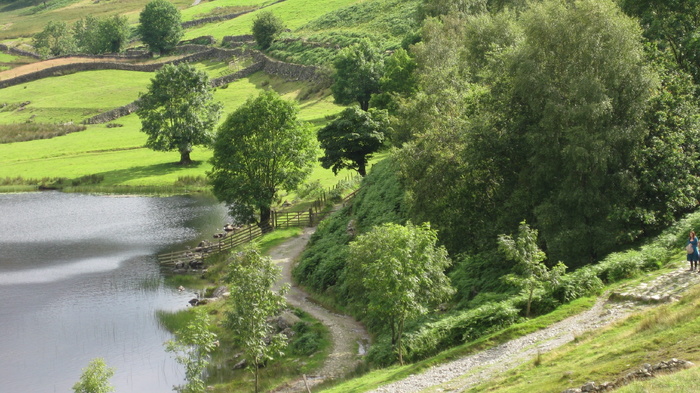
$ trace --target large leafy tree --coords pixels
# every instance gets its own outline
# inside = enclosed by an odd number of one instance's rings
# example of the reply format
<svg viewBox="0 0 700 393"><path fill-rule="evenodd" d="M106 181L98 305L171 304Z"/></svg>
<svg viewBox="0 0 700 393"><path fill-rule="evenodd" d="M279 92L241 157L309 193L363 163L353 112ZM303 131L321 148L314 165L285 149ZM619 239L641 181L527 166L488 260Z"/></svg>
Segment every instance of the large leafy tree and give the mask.
<svg viewBox="0 0 700 393"><path fill-rule="evenodd" d="M252 31L253 36L261 49L264 50L268 49L272 43L285 29L283 22L273 13L269 11L259 13L253 22Z"/></svg>
<svg viewBox="0 0 700 393"><path fill-rule="evenodd" d="M292 190L299 186L308 175L316 158L317 144L313 133L309 125L297 119L298 108L295 104L283 99L273 91L261 92L257 97L249 99L228 117L220 127L214 145L214 154L211 160L213 167L209 174L214 193L218 199L227 203L231 214L241 222L254 222L257 214L259 225L264 228L268 226L271 215L271 209L277 192L283 190Z"/></svg>
<svg viewBox="0 0 700 393"><path fill-rule="evenodd" d="M512 71L510 103L518 109L512 113L518 125L509 131L513 140L520 140L526 157L519 175L519 186L527 189L528 204L545 240L549 254L556 259L569 258L575 264L588 263L603 255L618 243L621 235L626 233L626 223L619 208L632 200L639 183L630 170L635 158L633 153L641 148L646 133L640 121L654 85L652 73L645 65L640 29L635 21L623 14L612 1L579 0L570 3L550 1L532 5L522 18L524 38L508 60Z"/></svg>
<svg viewBox="0 0 700 393"><path fill-rule="evenodd" d="M380 150L383 145L385 137L389 128L389 123L387 111L371 109L367 112L363 111L357 107L353 106L344 110L338 117L318 132L317 137L325 154L319 159L325 169L331 168L336 175L339 170L346 168L355 170L362 176L366 176L366 165L372 154Z"/></svg>
<svg viewBox="0 0 700 393"><path fill-rule="evenodd" d="M370 100L373 94L380 92L380 79L383 75L384 61L381 53L368 39L364 39L358 43L342 50L335 59L333 63L335 69L334 82L331 88L335 101L344 106L357 102L362 110L368 110Z"/></svg>
<svg viewBox="0 0 700 393"><path fill-rule="evenodd" d="M221 109L220 103L213 101L213 95L207 74L186 63L181 63L177 65L168 64L158 71L152 80L148 92L141 95L138 105L137 114L141 120L142 126L141 130L149 136L145 146L158 151L180 151L180 164L188 164L192 162L189 154L195 145L210 146L214 138L213 130L219 118Z"/></svg>
<svg viewBox="0 0 700 393"><path fill-rule="evenodd" d="M149 48L153 52L163 53L169 51L175 47L183 35L183 29L181 23L181 15L179 10L171 3L167 0L153 0L144 7L139 17L138 33L142 40Z"/></svg>
<svg viewBox="0 0 700 393"><path fill-rule="evenodd" d="M186 326L176 332L176 339L165 342L166 351L175 354L177 362L185 366L185 371L186 383L176 388L177 391L183 393L205 393L206 387L203 379L203 374L209 362L209 355L214 351L218 344L217 335L210 330L210 318L203 309L196 309L194 312L194 318L186 324Z"/></svg>
<svg viewBox="0 0 700 393"><path fill-rule="evenodd" d="M261 255L259 250L254 246L248 246L243 252L234 254L229 265L229 270L226 280L230 285L230 296L227 301L230 306L228 313L227 325L232 330L234 341L242 351L248 367L254 374L255 380L255 392L258 392L259 369L267 362L282 354L282 351L287 344L286 337L280 333L275 333L270 319L280 313L286 305L284 295L289 289L288 285L284 286L278 291L272 289L279 276L280 268L274 264L270 258Z"/></svg>
<svg viewBox="0 0 700 393"><path fill-rule="evenodd" d="M374 323L389 327L391 331L392 343L398 354L399 363L403 364L402 338L406 321L428 312L433 306L448 299L455 292L444 273L451 263L444 247L437 245L437 232L427 224L416 226L409 222L406 226L390 223L375 227L350 243L347 274L349 283L357 292L365 295L368 303L366 311L367 315Z"/></svg>

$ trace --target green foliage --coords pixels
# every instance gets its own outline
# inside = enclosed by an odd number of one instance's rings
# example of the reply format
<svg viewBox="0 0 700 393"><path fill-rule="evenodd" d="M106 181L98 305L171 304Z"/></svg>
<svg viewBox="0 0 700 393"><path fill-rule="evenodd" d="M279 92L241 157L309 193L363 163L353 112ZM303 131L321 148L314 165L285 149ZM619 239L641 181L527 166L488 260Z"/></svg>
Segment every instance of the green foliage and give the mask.
<svg viewBox="0 0 700 393"><path fill-rule="evenodd" d="M274 40L284 31L285 27L281 19L273 13L268 11L258 13L256 17L253 21L252 30L252 34L259 47L263 50L268 49Z"/></svg>
<svg viewBox="0 0 700 393"><path fill-rule="evenodd" d="M137 112L142 124L141 130L149 136L145 146L157 151L167 151L178 150L181 156L180 164L191 164L190 153L195 145L210 146L214 140L213 129L220 116L221 104L213 102L213 90L209 83L208 75L185 63L181 63L177 65L167 64L157 72L150 85L147 93L141 95Z"/></svg>
<svg viewBox="0 0 700 393"><path fill-rule="evenodd" d="M76 50L75 41L68 26L65 22L55 21L50 21L41 32L34 35L32 44L43 57L56 56L73 53Z"/></svg>
<svg viewBox="0 0 700 393"><path fill-rule="evenodd" d="M405 226L389 223L374 228L350 243L347 274L349 285L354 293L367 300L366 318L377 324L381 323L390 327L392 343L397 351L399 362L403 365L403 351L402 340L405 322L430 311L430 307L447 300L454 292L443 272L451 263L443 246L437 247L437 233L427 224L415 226L409 222Z"/></svg>
<svg viewBox="0 0 700 393"><path fill-rule="evenodd" d="M310 356L321 348L322 344L322 337L319 332L311 330L306 322L298 322L291 328L296 334L290 343L289 348L293 354L300 356Z"/></svg>
<svg viewBox="0 0 700 393"><path fill-rule="evenodd" d="M91 15L87 15L86 17L76 21L73 27L73 31L78 51L91 54L114 53L118 53L122 51L128 42L130 35L129 19L125 16L115 15L109 18L97 18Z"/></svg>
<svg viewBox="0 0 700 393"><path fill-rule="evenodd" d="M177 391L183 393L204 393L206 386L203 379L203 373L209 362L209 355L218 346L217 335L210 331L210 318L204 309L199 308L194 310L194 316L186 326L182 329L177 331L175 340L170 340L165 343L166 351L175 354L177 362L181 364L185 367L185 372L186 384L181 386L175 387Z"/></svg>
<svg viewBox="0 0 700 393"><path fill-rule="evenodd" d="M152 52L165 53L173 49L177 44L183 35L180 11L171 3L167 0L153 0L144 7L139 16L138 33L142 40L149 48Z"/></svg>
<svg viewBox="0 0 700 393"><path fill-rule="evenodd" d="M333 63L335 69L334 82L331 88L334 97L337 103L343 105L347 105L357 102L362 110L368 110L371 95L379 92L379 81L383 73L384 61L378 49L368 39L363 39L359 43L344 49L338 54Z"/></svg>
<svg viewBox="0 0 700 393"><path fill-rule="evenodd" d="M270 219L270 210L278 191L291 191L301 184L309 174L316 155L317 149L312 131L308 124L297 119L298 110L295 104L283 99L273 91L262 92L255 98L250 98L241 106L227 117L219 129L214 146L214 154L211 161L213 168L209 174L213 187L213 191L218 199L228 204L231 215L244 223L253 221L257 210L260 225L266 226Z"/></svg>
<svg viewBox="0 0 700 393"><path fill-rule="evenodd" d="M241 252L234 254L229 265L229 270L226 280L230 285L231 294L227 301L230 306L227 325L232 330L234 341L243 351L243 355L247 362L247 367L255 374L255 392L258 392L258 369L267 362L283 354L282 350L287 344L286 338L282 333L273 333L273 328L269 320L280 312L286 305L284 295L289 288L285 286L278 292L273 291L272 287L278 278L280 269L272 261L269 257L262 256L255 245L250 245Z"/></svg>
<svg viewBox="0 0 700 393"><path fill-rule="evenodd" d="M655 42L663 49L672 54L677 65L692 75L697 84L700 80L700 58L697 51L700 46L697 33L697 21L700 16L700 4L694 1L633 0L623 0L619 3L623 10L632 16L639 18L640 24L644 29L644 34L651 42Z"/></svg>
<svg viewBox="0 0 700 393"><path fill-rule="evenodd" d="M566 266L560 262L550 270L543 262L546 258L545 254L537 245L537 230L533 229L523 221L519 226L518 235L515 239L509 235L503 235L499 236L499 249L506 255L508 259L515 261L520 274L510 274L504 277L506 281L520 288L527 296L526 318L530 316L530 310L534 292L548 285L556 285L560 277L564 274Z"/></svg>
<svg viewBox="0 0 700 393"><path fill-rule="evenodd" d="M75 393L105 393L114 392L114 387L109 384L109 380L114 374L114 369L106 366L104 359L100 358L92 359L85 369L84 368L80 379L72 388Z"/></svg>
<svg viewBox="0 0 700 393"><path fill-rule="evenodd" d="M379 151L382 147L386 136L389 132L389 123L387 111L371 109L366 112L357 107L351 107L346 109L334 120L319 131L317 137L325 154L320 158L321 164L326 169L331 168L336 175L340 169L354 169L362 176L366 176L366 165L373 154Z"/></svg>
<svg viewBox="0 0 700 393"><path fill-rule="evenodd" d="M295 280L317 292L332 295L339 304L351 305L362 309L363 304L353 303L348 294L346 270L348 245L355 235L368 231L374 226L390 222L400 224L405 222L405 213L402 206L403 196L403 189L398 180L393 164L388 159L375 164L371 172L363 179L361 189L355 197L351 208L345 208L322 221L310 241L293 271Z"/></svg>
<svg viewBox="0 0 700 393"><path fill-rule="evenodd" d="M405 341L406 357L409 361L414 361L428 357L448 348L468 342L511 325L520 319L519 314L520 310L513 305L512 301L501 301L488 303L472 309L445 315L435 321L422 324L416 330L406 333ZM368 355L368 360L372 363L379 365L388 365L395 359L386 352L387 341L381 341L372 346Z"/></svg>

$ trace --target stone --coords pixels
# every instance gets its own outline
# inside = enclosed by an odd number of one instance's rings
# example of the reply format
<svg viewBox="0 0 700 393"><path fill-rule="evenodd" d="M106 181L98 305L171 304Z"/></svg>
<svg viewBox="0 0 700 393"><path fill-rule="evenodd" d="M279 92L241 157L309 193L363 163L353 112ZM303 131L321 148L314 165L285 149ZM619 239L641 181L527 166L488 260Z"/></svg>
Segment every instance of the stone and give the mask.
<svg viewBox="0 0 700 393"><path fill-rule="evenodd" d="M296 323L301 322L301 319L290 311L285 311L276 318L276 323L280 331L293 327Z"/></svg>

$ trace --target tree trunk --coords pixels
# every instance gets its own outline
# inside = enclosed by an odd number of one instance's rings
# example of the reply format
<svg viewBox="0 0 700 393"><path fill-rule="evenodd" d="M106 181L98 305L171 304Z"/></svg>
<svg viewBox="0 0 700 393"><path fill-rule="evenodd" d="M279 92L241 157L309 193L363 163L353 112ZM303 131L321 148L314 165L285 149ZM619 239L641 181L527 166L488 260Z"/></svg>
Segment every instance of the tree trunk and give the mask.
<svg viewBox="0 0 700 393"><path fill-rule="evenodd" d="M526 318L529 318L530 316L530 311L532 299L533 298L534 288L530 290L527 305L526 314Z"/></svg>
<svg viewBox="0 0 700 393"><path fill-rule="evenodd" d="M358 163L358 168L357 170L360 175L360 176L365 177L366 175L366 161L363 156L363 158L359 160L358 159L357 165Z"/></svg>
<svg viewBox="0 0 700 393"><path fill-rule="evenodd" d="M359 101L360 107L363 111L367 112L369 108L369 100L361 100Z"/></svg>
<svg viewBox="0 0 700 393"><path fill-rule="evenodd" d="M182 165L187 165L192 163L192 161L190 157L190 151L180 151L181 158L179 164Z"/></svg>
<svg viewBox="0 0 700 393"><path fill-rule="evenodd" d="M267 208L261 207L260 210L260 217L259 226L263 232L263 233L267 232L271 230L270 220L271 216L271 210L268 206Z"/></svg>
<svg viewBox="0 0 700 393"><path fill-rule="evenodd" d="M258 393L258 374L259 368L256 360L255 367L255 376L254 389L255 393Z"/></svg>
<svg viewBox="0 0 700 393"><path fill-rule="evenodd" d="M399 325L398 331L397 344L399 360L400 365L404 365L402 353L402 335L403 331L404 319L401 319Z"/></svg>

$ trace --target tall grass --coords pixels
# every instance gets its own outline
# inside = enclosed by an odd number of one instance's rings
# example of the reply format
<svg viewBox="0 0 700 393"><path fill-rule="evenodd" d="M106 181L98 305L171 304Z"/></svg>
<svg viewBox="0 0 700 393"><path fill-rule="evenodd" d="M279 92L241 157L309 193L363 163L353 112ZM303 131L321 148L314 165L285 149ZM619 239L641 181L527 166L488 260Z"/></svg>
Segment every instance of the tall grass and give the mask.
<svg viewBox="0 0 700 393"><path fill-rule="evenodd" d="M69 124L47 124L25 123L19 124L0 124L0 143L6 143L28 141L40 139L47 139L68 134L74 132L83 131L87 128L83 125Z"/></svg>

